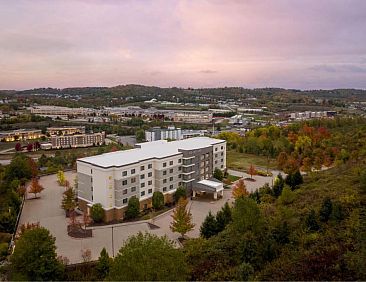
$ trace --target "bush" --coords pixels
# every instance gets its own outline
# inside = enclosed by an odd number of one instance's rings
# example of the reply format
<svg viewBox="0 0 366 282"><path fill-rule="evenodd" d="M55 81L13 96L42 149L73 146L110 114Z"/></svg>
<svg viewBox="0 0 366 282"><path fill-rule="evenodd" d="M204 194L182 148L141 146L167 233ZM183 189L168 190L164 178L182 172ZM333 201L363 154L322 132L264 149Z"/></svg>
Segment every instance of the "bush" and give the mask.
<svg viewBox="0 0 366 282"><path fill-rule="evenodd" d="M137 217L138 217L140 210L140 206L139 201L137 197L134 196L130 198L128 202L128 206L126 211L125 213L125 217L128 219L133 219Z"/></svg>
<svg viewBox="0 0 366 282"><path fill-rule="evenodd" d="M220 181L222 181L224 176L222 171L220 169L216 168L215 168L214 172L213 177Z"/></svg>
<svg viewBox="0 0 366 282"><path fill-rule="evenodd" d="M11 240L12 235L9 233L0 232L0 243L9 243Z"/></svg>
<svg viewBox="0 0 366 282"><path fill-rule="evenodd" d="M8 244L6 243L0 243L0 259L4 259L8 254Z"/></svg>
<svg viewBox="0 0 366 282"><path fill-rule="evenodd" d="M295 194L294 193L289 187L285 187L282 192L279 198L278 199L279 203L284 204L282 205L287 205L292 203L293 202L295 198Z"/></svg>
<svg viewBox="0 0 366 282"><path fill-rule="evenodd" d="M94 222L101 222L103 220L104 216L104 210L101 204L99 203L92 205L90 212L91 218L92 218Z"/></svg>
<svg viewBox="0 0 366 282"><path fill-rule="evenodd" d="M159 210L163 208L164 206L164 197L163 193L159 191L155 191L153 194L152 201L152 205L155 210Z"/></svg>

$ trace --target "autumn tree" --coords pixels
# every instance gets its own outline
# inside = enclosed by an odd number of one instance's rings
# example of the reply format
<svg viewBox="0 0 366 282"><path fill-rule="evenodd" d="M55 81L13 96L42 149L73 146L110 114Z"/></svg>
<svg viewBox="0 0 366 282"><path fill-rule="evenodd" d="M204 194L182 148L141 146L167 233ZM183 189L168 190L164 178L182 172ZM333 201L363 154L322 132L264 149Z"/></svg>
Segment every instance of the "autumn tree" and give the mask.
<svg viewBox="0 0 366 282"><path fill-rule="evenodd" d="M32 178L32 179L30 187L29 192L30 193L34 194L34 198L37 198L37 194L40 193L44 190L43 186L40 185L38 179L36 178Z"/></svg>
<svg viewBox="0 0 366 282"><path fill-rule="evenodd" d="M302 170L308 173L311 172L312 166L312 162L311 158L307 157L305 157L302 161Z"/></svg>
<svg viewBox="0 0 366 282"><path fill-rule="evenodd" d="M192 223L192 215L189 210L187 210L188 199L180 198L175 209L174 210L172 215L173 221L170 226L170 229L174 232L180 233L183 238L185 234L190 231L194 228L195 224Z"/></svg>
<svg viewBox="0 0 366 282"><path fill-rule="evenodd" d="M64 186L65 182L66 179L63 171L61 170L60 169L57 173L57 181L59 185Z"/></svg>
<svg viewBox="0 0 366 282"><path fill-rule="evenodd" d="M248 174L250 174L251 178L252 179L253 179L253 175L256 175L257 173L256 168L252 165L254 164L251 164L248 170Z"/></svg>
<svg viewBox="0 0 366 282"><path fill-rule="evenodd" d="M22 146L21 143L16 143L15 148L16 151L18 152L22 150Z"/></svg>
<svg viewBox="0 0 366 282"><path fill-rule="evenodd" d="M28 143L27 146L27 151L29 152L33 151L33 144L32 143Z"/></svg>
<svg viewBox="0 0 366 282"><path fill-rule="evenodd" d="M244 179L239 179L234 185L232 192L233 197L236 199L242 197L248 196L249 194L246 188L246 186L244 182Z"/></svg>
<svg viewBox="0 0 366 282"><path fill-rule="evenodd" d="M288 159L288 156L286 152L282 152L278 155L277 160L277 164L278 168L282 170L284 169Z"/></svg>
<svg viewBox="0 0 366 282"><path fill-rule="evenodd" d="M61 205L62 209L64 209L67 215L76 208L77 205L76 200L76 195L74 189L71 187L70 187L63 193L63 197Z"/></svg>
<svg viewBox="0 0 366 282"><path fill-rule="evenodd" d="M37 177L38 175L38 166L36 162L31 158L29 158L28 161L30 169L31 169L32 177Z"/></svg>

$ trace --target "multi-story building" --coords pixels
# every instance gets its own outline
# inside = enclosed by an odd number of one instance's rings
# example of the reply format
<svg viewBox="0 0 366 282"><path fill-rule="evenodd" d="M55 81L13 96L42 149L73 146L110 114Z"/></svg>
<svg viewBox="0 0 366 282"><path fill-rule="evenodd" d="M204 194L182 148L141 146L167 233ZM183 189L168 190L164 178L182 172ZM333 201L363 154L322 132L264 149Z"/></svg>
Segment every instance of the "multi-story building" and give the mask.
<svg viewBox="0 0 366 282"><path fill-rule="evenodd" d="M197 123L208 123L212 122L213 117L213 113L208 111L178 111L174 113L173 120L176 122Z"/></svg>
<svg viewBox="0 0 366 282"><path fill-rule="evenodd" d="M57 106L35 106L30 108L31 113L37 115L54 118L68 119L69 116L85 116L94 115L99 113L99 111L94 109L88 108L73 108Z"/></svg>
<svg viewBox="0 0 366 282"><path fill-rule="evenodd" d="M149 142L160 140L179 140L191 138L193 137L204 136L205 133L207 133L207 130L181 130L180 128L176 128L172 126L166 129L162 129L159 127L154 127L150 129L145 131L145 139L148 143Z"/></svg>
<svg viewBox="0 0 366 282"><path fill-rule="evenodd" d="M34 130L22 129L18 129L20 130L15 130L3 132L0 132L0 140L4 142L18 141L25 140L29 140L41 138L43 135L41 131L42 130L32 129Z"/></svg>
<svg viewBox="0 0 366 282"><path fill-rule="evenodd" d="M57 136L59 135L54 135L50 137L51 145L52 143L52 148L56 149L65 148L72 148L83 147L96 146L103 145L105 142L105 132L101 132L99 133L83 134L65 135Z"/></svg>
<svg viewBox="0 0 366 282"><path fill-rule="evenodd" d="M164 194L165 202L171 202L174 193L179 186L184 186L189 191L203 191L206 186L208 191L213 193L216 199L222 192L222 184L208 187L207 185L212 177L215 169L226 169L226 141L205 137L197 137L184 140L168 142L164 140L136 144L136 149L114 152L90 157L82 158L77 161L78 185L77 193L79 201L79 207L86 212L94 203L100 203L104 208L106 221L123 219L129 199L134 196L140 200L140 209L150 208L152 196L155 191L159 191Z"/></svg>
<svg viewBox="0 0 366 282"><path fill-rule="evenodd" d="M62 127L51 127L47 128L47 134L51 136L56 135L64 135L81 134L85 134L85 126L66 126Z"/></svg>

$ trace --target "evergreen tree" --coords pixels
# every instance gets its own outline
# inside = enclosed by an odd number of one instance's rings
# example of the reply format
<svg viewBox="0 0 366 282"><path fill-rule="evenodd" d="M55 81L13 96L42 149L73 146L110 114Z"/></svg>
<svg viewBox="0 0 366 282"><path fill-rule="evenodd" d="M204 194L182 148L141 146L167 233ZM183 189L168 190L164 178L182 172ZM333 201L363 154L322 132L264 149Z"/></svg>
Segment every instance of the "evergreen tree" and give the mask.
<svg viewBox="0 0 366 282"><path fill-rule="evenodd" d="M333 206L332 203L331 199L328 197L323 201L319 214L320 221L325 222L327 222L329 220L332 213Z"/></svg>
<svg viewBox="0 0 366 282"><path fill-rule="evenodd" d="M76 197L74 189L71 187L70 187L63 193L63 197L61 205L62 208L67 212L73 211L77 206L76 199Z"/></svg>
<svg viewBox="0 0 366 282"><path fill-rule="evenodd" d="M103 248L98 259L96 266L96 270L98 275L98 279L103 280L108 275L112 260L111 259L109 256L109 255L105 248Z"/></svg>
<svg viewBox="0 0 366 282"><path fill-rule="evenodd" d="M137 218L140 212L140 205L139 201L136 196L134 196L129 199L128 204L127 211L126 209L125 215L127 219L132 219Z"/></svg>
<svg viewBox="0 0 366 282"><path fill-rule="evenodd" d="M342 207L339 203L335 203L333 204L332 213L332 219L333 217L336 221L340 221L344 219L344 213Z"/></svg>
<svg viewBox="0 0 366 282"><path fill-rule="evenodd" d="M224 176L222 171L220 169L216 168L215 168L213 176L214 178L220 181L222 181Z"/></svg>
<svg viewBox="0 0 366 282"><path fill-rule="evenodd" d="M274 229L273 234L275 241L281 244L285 244L289 243L289 239L290 231L288 225L286 221L284 221L281 225Z"/></svg>
<svg viewBox="0 0 366 282"><path fill-rule="evenodd" d="M90 210L90 215L94 222L101 222L103 220L104 216L104 210L101 204L99 203L97 203L92 206Z"/></svg>
<svg viewBox="0 0 366 282"><path fill-rule="evenodd" d="M314 210L312 209L309 213L305 219L305 223L307 227L308 231L318 231L319 229L320 228L316 218L316 214Z"/></svg>
<svg viewBox="0 0 366 282"><path fill-rule="evenodd" d="M285 183L285 180L283 178L281 173L279 173L275 180L273 188L273 194L276 198L280 196L284 187Z"/></svg>
<svg viewBox="0 0 366 282"><path fill-rule="evenodd" d="M187 192L185 188L181 186L179 186L174 194L174 199L175 203L177 203L181 197L186 198L187 196Z"/></svg>
<svg viewBox="0 0 366 282"><path fill-rule="evenodd" d="M224 206L222 207L220 211L217 212L216 217L217 227L217 231L220 232L225 229L225 228L232 220L231 209L228 203L226 202Z"/></svg>
<svg viewBox="0 0 366 282"><path fill-rule="evenodd" d="M164 197L163 193L159 191L155 191L153 194L152 201L152 205L155 210L159 210L163 208L164 206Z"/></svg>
<svg viewBox="0 0 366 282"><path fill-rule="evenodd" d="M210 211L206 217L200 228L200 235L205 238L209 238L217 234L218 233L217 222L215 218Z"/></svg>

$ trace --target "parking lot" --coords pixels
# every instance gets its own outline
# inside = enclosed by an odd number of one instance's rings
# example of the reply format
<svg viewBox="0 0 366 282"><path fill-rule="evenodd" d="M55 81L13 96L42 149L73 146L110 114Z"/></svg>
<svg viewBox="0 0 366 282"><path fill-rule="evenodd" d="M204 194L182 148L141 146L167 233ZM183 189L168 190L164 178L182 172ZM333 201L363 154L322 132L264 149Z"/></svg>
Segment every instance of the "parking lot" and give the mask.
<svg viewBox="0 0 366 282"><path fill-rule="evenodd" d="M149 232L161 236L167 235L172 241L177 241L179 234L171 232L170 227L172 210L169 211L157 217L151 222L160 227L157 229L150 229L147 221L136 222L104 226L97 227L93 227L93 238L77 239L69 237L67 233L67 225L69 220L65 217L65 213L61 207L62 194L65 188L58 185L56 179L56 175L42 176L39 183L46 189L40 195L40 199L32 199L33 195L28 195L29 200L26 200L20 220L20 224L30 222L28 223L40 222L40 225L48 229L56 238L57 254L67 257L71 263L76 263L82 260L81 254L82 250L91 249L92 259L97 259L102 248L105 247L110 255L116 254L123 243L130 236L142 232ZM231 189L225 189L223 198L217 201L205 200L194 200L189 202L188 206L191 211L195 228L187 234L190 237L198 237L201 224L209 211L215 213L228 201L232 201L231 194ZM72 184L76 174L73 172L66 172L65 176ZM248 190L253 190L260 182L246 183Z"/></svg>

